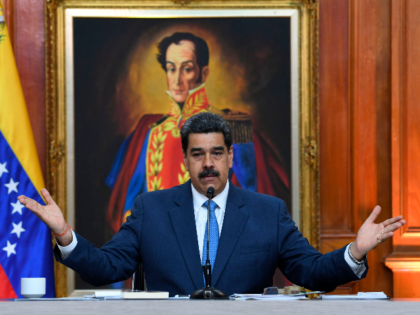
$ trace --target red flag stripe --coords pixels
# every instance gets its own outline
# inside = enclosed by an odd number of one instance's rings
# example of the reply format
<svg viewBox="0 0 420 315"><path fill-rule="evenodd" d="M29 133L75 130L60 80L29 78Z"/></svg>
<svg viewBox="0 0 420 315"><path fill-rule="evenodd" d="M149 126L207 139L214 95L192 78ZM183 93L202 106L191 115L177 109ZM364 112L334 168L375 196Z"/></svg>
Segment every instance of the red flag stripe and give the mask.
<svg viewBox="0 0 420 315"><path fill-rule="evenodd" d="M8 278L1 265L0 266L0 298L17 298L17 296Z"/></svg>

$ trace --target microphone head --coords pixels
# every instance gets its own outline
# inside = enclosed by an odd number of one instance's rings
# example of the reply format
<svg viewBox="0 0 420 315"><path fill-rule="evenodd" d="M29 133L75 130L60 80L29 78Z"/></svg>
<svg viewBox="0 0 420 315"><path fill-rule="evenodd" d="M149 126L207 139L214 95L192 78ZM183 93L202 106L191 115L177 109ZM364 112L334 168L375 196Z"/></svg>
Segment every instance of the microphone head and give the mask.
<svg viewBox="0 0 420 315"><path fill-rule="evenodd" d="M212 199L214 195L215 191L213 187L209 187L207 190L206 196L210 199Z"/></svg>

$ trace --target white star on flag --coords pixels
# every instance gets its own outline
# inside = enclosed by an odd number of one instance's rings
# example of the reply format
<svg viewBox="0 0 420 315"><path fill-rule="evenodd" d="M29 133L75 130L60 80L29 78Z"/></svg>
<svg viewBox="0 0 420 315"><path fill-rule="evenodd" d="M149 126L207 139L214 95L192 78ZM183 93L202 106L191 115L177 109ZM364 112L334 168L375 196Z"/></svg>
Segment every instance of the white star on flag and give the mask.
<svg viewBox="0 0 420 315"><path fill-rule="evenodd" d="M2 177L3 173L8 173L8 170L6 168L7 162L6 162L2 164L0 162L0 178Z"/></svg>
<svg viewBox="0 0 420 315"><path fill-rule="evenodd" d="M8 189L8 194L9 194L13 191L18 192L17 188L17 184L18 186L19 182L14 182L12 178L11 177L9 184L5 184L5 185Z"/></svg>
<svg viewBox="0 0 420 315"><path fill-rule="evenodd" d="M22 228L22 221L18 224L16 224L12 222L13 226L13 231L12 229L11 234L17 234L17 237L20 238L20 234L26 230Z"/></svg>
<svg viewBox="0 0 420 315"><path fill-rule="evenodd" d="M22 209L26 206L22 205L19 201L16 201L16 203L11 203L11 204L13 207L12 214L16 212L18 212L21 216L22 214Z"/></svg>
<svg viewBox="0 0 420 315"><path fill-rule="evenodd" d="M16 256L15 246L16 248L17 243L13 244L9 244L11 243L8 241L7 242L7 246L2 249L7 252L7 256L8 258L11 254L15 254Z"/></svg>

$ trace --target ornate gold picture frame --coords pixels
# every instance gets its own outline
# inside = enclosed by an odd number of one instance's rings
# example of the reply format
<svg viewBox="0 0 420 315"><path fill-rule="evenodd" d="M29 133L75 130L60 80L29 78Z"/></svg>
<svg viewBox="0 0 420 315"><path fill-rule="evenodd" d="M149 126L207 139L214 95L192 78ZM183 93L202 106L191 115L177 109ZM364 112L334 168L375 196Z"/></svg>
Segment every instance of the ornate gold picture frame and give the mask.
<svg viewBox="0 0 420 315"><path fill-rule="evenodd" d="M290 87L290 169L291 213L300 230L313 246L319 248L319 174L317 154L318 136L318 31L318 9L316 0L286 1L134 1L125 1L47 0L46 13L46 26L47 32L46 51L47 109L47 131L49 148L47 166L47 187L69 222L75 229L76 205L76 184L75 173L76 153L78 146L75 135L75 129L78 125L75 117L75 99L76 71L74 39L77 34L75 19L91 18L110 19L153 19L157 20L194 19L194 25L206 19L249 19L253 18L264 19L287 18L290 23L290 59L289 63ZM55 264L57 297L67 296L75 290L74 273L61 265Z"/></svg>

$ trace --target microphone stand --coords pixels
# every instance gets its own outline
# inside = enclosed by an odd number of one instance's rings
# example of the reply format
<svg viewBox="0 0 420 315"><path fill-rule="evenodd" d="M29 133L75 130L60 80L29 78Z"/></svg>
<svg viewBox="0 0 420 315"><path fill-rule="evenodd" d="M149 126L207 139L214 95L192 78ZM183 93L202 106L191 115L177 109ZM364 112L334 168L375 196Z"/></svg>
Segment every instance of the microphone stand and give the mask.
<svg viewBox="0 0 420 315"><path fill-rule="evenodd" d="M209 240L210 232L209 234L210 228L210 198L208 193L209 201L208 200L207 214L207 240L206 244L207 250L207 256L206 263L203 267L202 265L203 271L205 276L206 288L210 288L211 286L211 264L209 258ZM211 196L212 195L210 191Z"/></svg>
<svg viewBox="0 0 420 315"><path fill-rule="evenodd" d="M207 240L206 244L207 250L207 256L206 263L202 267L204 274L206 286L195 291L190 295L190 299L229 299L224 292L218 289L211 286L211 268L212 268L209 257L209 250L210 228L210 201L214 195L214 187L209 187L207 191L207 197L209 198L208 202L207 211Z"/></svg>

